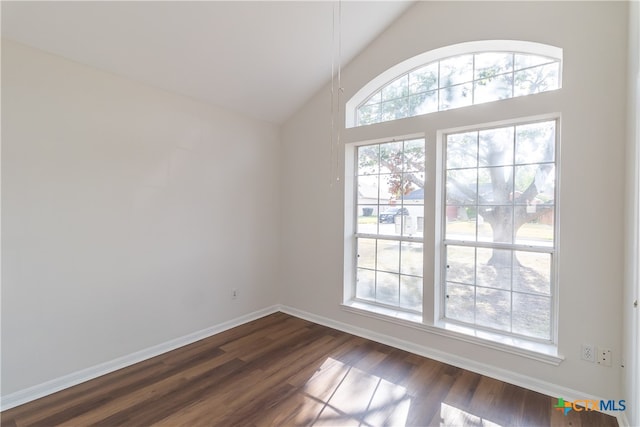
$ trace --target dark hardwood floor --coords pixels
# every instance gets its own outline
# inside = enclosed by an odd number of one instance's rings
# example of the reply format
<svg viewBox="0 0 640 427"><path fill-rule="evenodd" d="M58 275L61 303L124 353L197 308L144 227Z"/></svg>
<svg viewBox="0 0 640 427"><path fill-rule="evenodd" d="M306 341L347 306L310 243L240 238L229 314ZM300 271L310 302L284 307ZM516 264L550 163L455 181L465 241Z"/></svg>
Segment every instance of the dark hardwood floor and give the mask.
<svg viewBox="0 0 640 427"><path fill-rule="evenodd" d="M493 379L280 313L276 313L176 350L1 413L1 426L148 426L260 426L264 425L457 426L618 426L616 418L596 412L570 412L566 415L553 409L556 399Z"/></svg>

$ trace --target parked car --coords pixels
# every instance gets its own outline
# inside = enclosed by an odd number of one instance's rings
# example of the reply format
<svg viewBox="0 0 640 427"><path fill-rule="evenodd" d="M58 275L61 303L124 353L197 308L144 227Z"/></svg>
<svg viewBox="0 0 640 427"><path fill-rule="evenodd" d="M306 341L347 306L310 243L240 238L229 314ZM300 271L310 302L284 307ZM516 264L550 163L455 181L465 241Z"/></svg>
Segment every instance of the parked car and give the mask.
<svg viewBox="0 0 640 427"><path fill-rule="evenodd" d="M388 208L379 214L379 223L395 223L395 217L401 215L409 215L409 212L407 208L401 208L396 207L392 208Z"/></svg>

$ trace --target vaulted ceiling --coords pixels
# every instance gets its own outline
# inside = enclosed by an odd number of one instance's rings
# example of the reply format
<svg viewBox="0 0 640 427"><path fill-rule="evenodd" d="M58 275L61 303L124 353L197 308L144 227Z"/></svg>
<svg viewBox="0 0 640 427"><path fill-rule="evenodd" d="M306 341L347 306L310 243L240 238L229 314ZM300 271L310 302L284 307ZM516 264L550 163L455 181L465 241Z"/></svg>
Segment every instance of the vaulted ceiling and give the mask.
<svg viewBox="0 0 640 427"><path fill-rule="evenodd" d="M2 36L76 61L157 87L188 96L254 118L278 124L282 123L331 78L332 61L346 63L365 47L414 2L408 1L351 1L333 2L207 1L69 2L36 2L2 1Z"/></svg>

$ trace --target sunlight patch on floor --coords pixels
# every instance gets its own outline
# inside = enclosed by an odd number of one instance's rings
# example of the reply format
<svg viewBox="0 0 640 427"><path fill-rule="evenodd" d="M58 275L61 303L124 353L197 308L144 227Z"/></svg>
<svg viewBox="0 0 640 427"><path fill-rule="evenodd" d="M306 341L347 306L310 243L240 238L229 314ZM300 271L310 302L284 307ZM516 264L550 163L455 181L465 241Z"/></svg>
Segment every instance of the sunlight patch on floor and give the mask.
<svg viewBox="0 0 640 427"><path fill-rule="evenodd" d="M463 426L486 427L501 427L500 425L477 416L452 406L442 403L441 402L440 418L441 416L440 426Z"/></svg>
<svg viewBox="0 0 640 427"><path fill-rule="evenodd" d="M361 425L365 426L388 425L405 425L411 403L411 397L407 393L406 388L395 384L380 377L368 373L360 369L350 366L332 358L328 358L305 385L303 393L315 401L324 403L312 425ZM296 421L304 422L309 420L300 419Z"/></svg>

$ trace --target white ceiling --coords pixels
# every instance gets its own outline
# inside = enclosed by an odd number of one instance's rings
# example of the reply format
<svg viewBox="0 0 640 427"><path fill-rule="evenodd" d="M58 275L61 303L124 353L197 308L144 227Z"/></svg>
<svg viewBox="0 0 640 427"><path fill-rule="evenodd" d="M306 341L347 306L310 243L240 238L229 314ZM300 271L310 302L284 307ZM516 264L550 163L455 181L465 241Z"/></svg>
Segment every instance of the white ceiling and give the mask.
<svg viewBox="0 0 640 427"><path fill-rule="evenodd" d="M334 8L338 3L326 1L314 2L293 1L281 2L260 1L166 2L155 1L123 2L2 2L2 36L101 69L161 88L182 94L255 118L281 124L330 79L332 58L337 62L337 48L332 47ZM342 1L341 6L341 36L342 64L348 62L413 3L409 1Z"/></svg>

